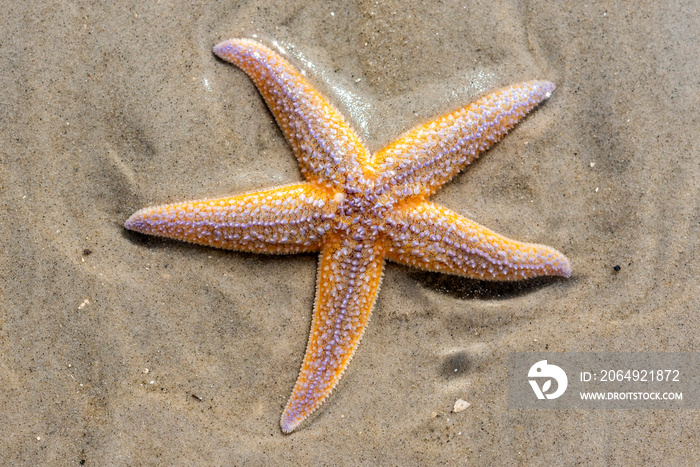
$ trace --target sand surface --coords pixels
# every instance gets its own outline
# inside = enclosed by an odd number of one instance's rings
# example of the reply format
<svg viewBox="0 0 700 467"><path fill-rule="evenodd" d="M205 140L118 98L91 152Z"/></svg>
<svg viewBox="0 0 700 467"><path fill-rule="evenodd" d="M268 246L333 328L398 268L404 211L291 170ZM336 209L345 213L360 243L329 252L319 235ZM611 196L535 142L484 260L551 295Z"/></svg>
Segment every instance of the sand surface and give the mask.
<svg viewBox="0 0 700 467"><path fill-rule="evenodd" d="M625 464L687 464L700 462L697 410L521 411L507 409L507 353L514 351L699 351L700 333L698 272L700 87L700 7L696 1L640 2L455 1L427 2L195 2L156 0L145 2L6 2L0 34L0 235L2 239L0 309L0 463L42 465L308 465ZM123 222L133 211L148 205L238 193L301 180L296 161L251 81L236 68L215 58L210 49L222 39L253 36L285 46L293 60L347 117L372 151L414 126L501 86L532 79L549 79L559 86L550 100L432 199L512 238L551 245L572 259L573 278L498 286L389 264L372 320L353 362L334 394L315 416L289 437L281 433L278 420L296 378L306 344L314 296L316 256L306 255L277 257L225 252L125 232ZM460 414L449 413L460 397L472 405Z"/></svg>

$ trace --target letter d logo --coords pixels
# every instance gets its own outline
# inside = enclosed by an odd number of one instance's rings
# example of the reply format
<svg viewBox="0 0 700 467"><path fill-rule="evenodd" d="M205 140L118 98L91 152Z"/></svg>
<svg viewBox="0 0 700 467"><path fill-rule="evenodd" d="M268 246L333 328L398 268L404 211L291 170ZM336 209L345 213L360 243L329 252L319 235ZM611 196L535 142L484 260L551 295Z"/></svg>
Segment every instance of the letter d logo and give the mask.
<svg viewBox="0 0 700 467"><path fill-rule="evenodd" d="M565 372L559 367L555 365L548 364L546 359L533 364L528 373L528 377L533 378L548 378L543 384L541 389L536 380L528 380L538 399L555 399L561 396L566 390L568 383L568 379ZM552 393L547 393L551 388L551 382L553 378L557 383L556 391Z"/></svg>

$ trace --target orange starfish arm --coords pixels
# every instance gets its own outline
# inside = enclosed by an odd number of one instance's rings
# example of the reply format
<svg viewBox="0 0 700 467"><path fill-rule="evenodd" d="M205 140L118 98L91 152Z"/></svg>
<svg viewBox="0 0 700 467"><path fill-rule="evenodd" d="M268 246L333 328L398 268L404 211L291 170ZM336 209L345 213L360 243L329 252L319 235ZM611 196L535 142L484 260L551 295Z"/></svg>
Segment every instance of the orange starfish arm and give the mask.
<svg viewBox="0 0 700 467"><path fill-rule="evenodd" d="M337 234L327 239L322 251L318 270L316 302L310 335L303 363L295 386L281 418L281 429L287 433L293 431L299 424L319 407L337 384L350 361L361 339L370 316L380 285L383 266L383 247L381 243L370 241L359 242Z"/></svg>
<svg viewBox="0 0 700 467"><path fill-rule="evenodd" d="M278 54L260 43L246 39L235 39L218 44L213 50L217 56L238 66L249 76L259 90L300 163L302 173L306 179L338 188L361 177L362 171L368 160L368 155L358 138L341 116L306 80L300 73Z"/></svg>
<svg viewBox="0 0 700 467"><path fill-rule="evenodd" d="M338 205L328 192L308 183L301 183L270 190L219 199L196 201L144 208L133 214L125 223L125 228L147 234L161 236L213 247L260 253L287 253L319 251L323 234L331 228L330 221Z"/></svg>
<svg viewBox="0 0 700 467"><path fill-rule="evenodd" d="M502 138L513 126L542 101L550 96L555 87L553 83L546 81L533 81L507 87L487 95L468 105L411 131L382 150L376 155L372 165L378 174L377 186L385 185L401 198L420 196L424 199L434 192L487 149Z"/></svg>
<svg viewBox="0 0 700 467"><path fill-rule="evenodd" d="M493 280L514 280L547 275L570 277L571 269L568 259L555 249L542 245L517 242L501 236L441 206L428 202L407 204L393 213L387 221L387 259L423 269L465 276L471 278Z"/></svg>

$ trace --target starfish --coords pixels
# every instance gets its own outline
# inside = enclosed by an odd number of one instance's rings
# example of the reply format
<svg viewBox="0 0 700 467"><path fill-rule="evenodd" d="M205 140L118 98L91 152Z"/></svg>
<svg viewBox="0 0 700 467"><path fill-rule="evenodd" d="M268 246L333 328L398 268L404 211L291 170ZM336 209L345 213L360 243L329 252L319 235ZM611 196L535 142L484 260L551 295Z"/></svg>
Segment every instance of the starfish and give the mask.
<svg viewBox="0 0 700 467"><path fill-rule="evenodd" d="M238 66L252 79L297 157L305 182L226 198L195 201L144 208L133 214L125 223L126 229L218 248L269 254L320 252L313 318L304 360L296 383L281 418L282 431L289 434L322 404L337 384L353 356L368 323L380 287L385 260L438 272L494 281L516 280L548 275L569 277L572 269L566 256L551 247L514 241L497 234L448 209L428 201L428 197L502 137L533 108L551 95L555 84L545 81L532 81L503 88L413 130L372 156L364 147L356 134L329 102L320 95L302 75L279 54L252 39L233 39L216 45L215 55Z"/></svg>

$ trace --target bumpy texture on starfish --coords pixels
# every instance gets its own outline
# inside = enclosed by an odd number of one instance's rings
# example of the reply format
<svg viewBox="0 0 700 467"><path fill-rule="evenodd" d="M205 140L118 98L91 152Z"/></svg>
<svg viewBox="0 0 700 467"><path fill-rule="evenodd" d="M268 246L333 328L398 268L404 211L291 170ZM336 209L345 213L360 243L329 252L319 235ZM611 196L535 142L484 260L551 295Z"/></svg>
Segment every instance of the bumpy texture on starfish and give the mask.
<svg viewBox="0 0 700 467"><path fill-rule="evenodd" d="M291 432L323 403L340 379L354 353L366 327L379 290L385 259L429 270L488 280L514 280L546 275L570 277L571 269L566 256L547 246L517 242L501 236L445 208L427 201L428 197L494 143L555 89L548 81L534 81L506 87L413 130L372 157L340 115L283 57L253 40L239 39L223 42L214 48L215 55L240 67L254 81L298 159L305 182L227 198L150 207L136 212L125 223L127 229L225 249L263 253L320 252L314 315L305 357L295 386L281 419L282 431Z"/></svg>

